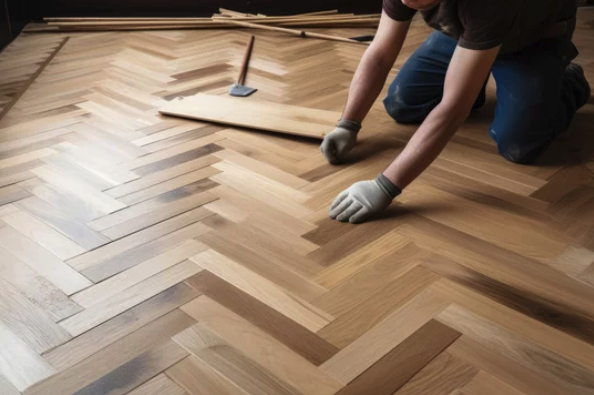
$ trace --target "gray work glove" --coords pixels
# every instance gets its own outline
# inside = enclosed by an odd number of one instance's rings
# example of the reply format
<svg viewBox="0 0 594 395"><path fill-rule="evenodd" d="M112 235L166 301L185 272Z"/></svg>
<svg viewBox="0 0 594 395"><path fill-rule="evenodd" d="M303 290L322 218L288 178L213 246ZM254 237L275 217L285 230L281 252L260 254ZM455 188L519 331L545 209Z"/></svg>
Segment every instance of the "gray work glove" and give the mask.
<svg viewBox="0 0 594 395"><path fill-rule="evenodd" d="M340 120L335 130L325 136L325 137L320 149L330 164L338 164L343 161L346 156L352 149L356 145L358 132L361 128L361 124L358 122L346 120Z"/></svg>
<svg viewBox="0 0 594 395"><path fill-rule="evenodd" d="M338 196L331 205L330 218L335 219L341 222L349 222L355 224L363 222L373 216L382 212L390 205L394 198L400 194L402 191L381 173L375 180L357 182Z"/></svg>

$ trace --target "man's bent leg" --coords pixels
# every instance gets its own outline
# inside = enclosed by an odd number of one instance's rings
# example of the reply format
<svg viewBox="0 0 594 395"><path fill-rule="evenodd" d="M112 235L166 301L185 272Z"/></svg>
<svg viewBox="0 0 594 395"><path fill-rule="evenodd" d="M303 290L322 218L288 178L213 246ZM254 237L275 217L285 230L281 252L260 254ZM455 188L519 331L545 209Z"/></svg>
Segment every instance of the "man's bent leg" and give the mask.
<svg viewBox="0 0 594 395"><path fill-rule="evenodd" d="M422 122L435 106L441 101L446 72L458 42L438 32L434 32L427 39L410 57L405 63L389 87L387 96L384 100L385 109L391 117L400 123L415 123Z"/></svg>
<svg viewBox="0 0 594 395"><path fill-rule="evenodd" d="M490 135L497 143L498 150L504 158L517 163L530 163L535 161L558 135L567 129L576 111L588 100L590 91L587 81L578 68L568 65L577 55L577 51L571 41L572 25L565 36L557 39L544 39L520 53L502 56L495 61L493 72L497 87L497 98L496 117L490 128Z"/></svg>

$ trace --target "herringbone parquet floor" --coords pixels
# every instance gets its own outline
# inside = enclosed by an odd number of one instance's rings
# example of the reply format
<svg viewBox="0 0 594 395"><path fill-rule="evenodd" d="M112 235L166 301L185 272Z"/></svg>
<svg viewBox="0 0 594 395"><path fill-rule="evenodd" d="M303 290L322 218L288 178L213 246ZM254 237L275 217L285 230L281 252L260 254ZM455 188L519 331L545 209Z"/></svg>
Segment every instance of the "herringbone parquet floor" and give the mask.
<svg viewBox="0 0 594 395"><path fill-rule="evenodd" d="M1 395L199 395L352 395L493 395L594 394L594 100L581 110L568 134L551 148L538 166L518 166L500 159L486 131L495 105L492 85L487 108L475 113L427 173L407 189L383 219L356 227L327 220L328 205L338 192L355 181L374 177L396 156L415 129L392 123L378 101L366 123L351 163L338 167L327 165L314 142L162 117L156 111L167 100L200 92L225 95L237 73L249 32L204 30L21 35L0 57L0 383ZM364 46L258 33L247 84L260 90L251 98L340 111ZM594 9L581 9L575 42L582 52L579 60L594 83ZM429 31L421 25L415 26L391 77ZM343 29L332 32L347 37L369 32Z"/></svg>

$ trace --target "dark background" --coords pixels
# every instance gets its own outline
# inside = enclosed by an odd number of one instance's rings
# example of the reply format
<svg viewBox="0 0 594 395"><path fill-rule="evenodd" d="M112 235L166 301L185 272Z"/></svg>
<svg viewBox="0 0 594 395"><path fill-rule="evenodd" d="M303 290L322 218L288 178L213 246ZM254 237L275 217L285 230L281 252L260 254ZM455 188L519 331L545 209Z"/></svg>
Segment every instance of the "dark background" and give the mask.
<svg viewBox="0 0 594 395"><path fill-rule="evenodd" d="M27 22L33 20L40 20L44 17L79 17L92 16L151 17L210 16L221 7L244 12L277 15L300 13L333 9L338 9L342 12L351 12L364 13L381 12L381 0L226 0L73 0L0 0L0 50L10 42L11 38L15 38Z"/></svg>

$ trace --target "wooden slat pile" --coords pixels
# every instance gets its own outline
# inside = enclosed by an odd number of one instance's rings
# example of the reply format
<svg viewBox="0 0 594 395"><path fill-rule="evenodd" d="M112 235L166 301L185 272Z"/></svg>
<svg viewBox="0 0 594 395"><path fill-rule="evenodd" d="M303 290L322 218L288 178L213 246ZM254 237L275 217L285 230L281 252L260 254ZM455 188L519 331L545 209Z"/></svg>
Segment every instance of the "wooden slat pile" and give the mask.
<svg viewBox="0 0 594 395"><path fill-rule="evenodd" d="M109 18L92 17L82 18L45 18L46 25L31 27L25 30L30 32L47 31L81 31L148 30L230 28L236 28L239 26L228 23L229 20L280 27L337 28L349 28L378 27L380 14L373 14L357 15L350 13L338 13L338 10L333 10L286 16L273 16L246 14L221 8L218 13L209 18L127 18L123 17Z"/></svg>

